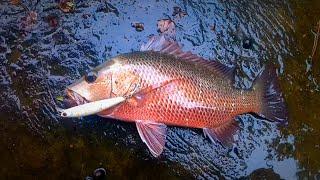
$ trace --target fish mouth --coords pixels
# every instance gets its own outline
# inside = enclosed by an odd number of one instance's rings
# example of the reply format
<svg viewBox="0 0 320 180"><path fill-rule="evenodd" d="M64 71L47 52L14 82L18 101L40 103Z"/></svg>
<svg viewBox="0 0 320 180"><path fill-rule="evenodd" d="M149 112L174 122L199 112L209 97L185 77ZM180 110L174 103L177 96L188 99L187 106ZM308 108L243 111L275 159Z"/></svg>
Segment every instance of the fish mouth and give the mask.
<svg viewBox="0 0 320 180"><path fill-rule="evenodd" d="M67 89L66 92L66 97L63 102L66 107L69 108L79 105L84 104L90 102L79 94L74 91L70 89Z"/></svg>

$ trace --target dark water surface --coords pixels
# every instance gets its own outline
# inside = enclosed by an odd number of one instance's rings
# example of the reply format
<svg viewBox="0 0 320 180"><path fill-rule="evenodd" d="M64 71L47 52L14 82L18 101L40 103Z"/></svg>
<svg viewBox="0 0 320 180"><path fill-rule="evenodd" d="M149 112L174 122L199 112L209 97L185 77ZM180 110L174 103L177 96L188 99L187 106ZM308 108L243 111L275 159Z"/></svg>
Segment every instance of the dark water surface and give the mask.
<svg viewBox="0 0 320 180"><path fill-rule="evenodd" d="M316 50L315 57L311 58L314 36L313 32L317 32L317 23L320 19L320 0L300 1L296 0L240 1L194 1L190 0L174 1L87 1L74 1L75 7L71 13L64 13L58 6L58 1L38 1L0 0L0 162L0 178L5 178L76 179L81 179L92 175L93 170L100 167L107 168L107 178L140 179L151 178L155 179L166 178L228 178L241 177L298 179L303 178L320 179L320 47ZM141 44L147 41L149 35L157 34L157 20L169 18L175 21L177 28L177 39L185 48L206 58L219 61L227 65L237 67L236 86L248 89L264 64L272 62L276 65L281 85L287 101L290 119L287 127L281 127L249 115L242 115L237 118L241 125L241 130L232 149L226 149L204 137L201 130L173 127L169 127L166 148L160 158L153 158L139 137L134 124L92 116L79 119L61 119L55 109L61 105L58 97L63 94L64 88L93 67L118 54L138 50ZM138 32L131 25L134 21L144 23L144 31ZM175 7L179 7L188 14L181 18L173 14ZM37 17L26 22L26 17L32 11L37 12Z"/></svg>

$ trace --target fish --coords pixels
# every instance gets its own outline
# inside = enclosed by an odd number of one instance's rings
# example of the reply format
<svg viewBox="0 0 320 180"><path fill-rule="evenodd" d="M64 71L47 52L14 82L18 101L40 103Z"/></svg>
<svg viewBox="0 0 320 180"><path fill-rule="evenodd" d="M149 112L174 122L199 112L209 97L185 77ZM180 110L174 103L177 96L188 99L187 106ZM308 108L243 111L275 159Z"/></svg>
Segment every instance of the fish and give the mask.
<svg viewBox="0 0 320 180"><path fill-rule="evenodd" d="M167 126L176 126L203 129L204 135L211 141L229 148L234 143L234 136L239 130L239 124L235 119L238 115L249 113L255 114L269 121L277 123L285 123L288 119L285 101L278 82L274 68L266 67L251 89L245 90L234 87L234 69L212 60L207 60L194 54L189 51L185 52L177 42L164 36L153 36L147 43L142 45L140 51L120 54L106 61L92 70L77 81L66 88L67 95L76 105L124 96L125 100L117 105L96 113L102 117L135 123L139 136L154 157L158 157L164 151L166 138Z"/></svg>

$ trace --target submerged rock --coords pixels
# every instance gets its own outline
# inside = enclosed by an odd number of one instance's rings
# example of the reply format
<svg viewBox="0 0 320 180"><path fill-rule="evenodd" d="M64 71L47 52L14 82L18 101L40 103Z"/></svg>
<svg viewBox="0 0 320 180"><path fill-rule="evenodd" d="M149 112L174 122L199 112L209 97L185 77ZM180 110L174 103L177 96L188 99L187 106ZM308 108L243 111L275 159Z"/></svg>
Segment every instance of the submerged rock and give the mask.
<svg viewBox="0 0 320 180"><path fill-rule="evenodd" d="M93 179L96 180L101 180L106 178L106 170L103 168L99 168L95 170L94 169L93 175Z"/></svg>

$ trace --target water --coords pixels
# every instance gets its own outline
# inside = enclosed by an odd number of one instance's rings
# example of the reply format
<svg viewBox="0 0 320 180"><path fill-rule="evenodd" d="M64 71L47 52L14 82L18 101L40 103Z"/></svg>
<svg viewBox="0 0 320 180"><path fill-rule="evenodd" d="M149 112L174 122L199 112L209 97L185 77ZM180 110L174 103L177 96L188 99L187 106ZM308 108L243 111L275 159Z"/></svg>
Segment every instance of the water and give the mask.
<svg viewBox="0 0 320 180"><path fill-rule="evenodd" d="M91 175L94 170L100 167L107 168L107 178L171 178L207 178L262 177L291 179L306 178L320 178L320 144L319 140L320 130L319 116L320 94L319 47L314 60L310 59L314 36L310 30L316 31L316 24L320 16L320 5L318 1L301 2L294 0L280 2L272 0L268 1L193 1L189 0L168 2L159 0L152 2L135 1L129 2L113 1L109 3L97 1L75 1L75 10L71 13L63 13L54 1L21 1L23 5L13 5L11 1L0 1L0 88L1 92L0 101L0 160L1 178L28 178L37 177L41 179L54 178L83 178ZM213 144L203 135L201 130L175 127L169 127L166 147L161 157L157 159L153 158L139 137L134 124L126 123L94 116L78 119L60 119L55 108L62 105L57 99L63 92L64 88L93 67L118 54L138 50L141 44L147 41L149 35L157 33L157 19L172 18L177 24L177 41L184 45L184 50L189 50L206 58L217 60L227 65L237 67L236 86L248 89L264 64L272 62L276 65L281 84L288 106L290 119L287 127L280 127L247 114L236 117L242 126L232 149L226 149L217 144ZM30 10L37 13L37 20L23 23L24 18ZM134 21L144 23L144 30L138 33L131 25ZM188 14L183 17L173 16L174 7L179 7Z"/></svg>

